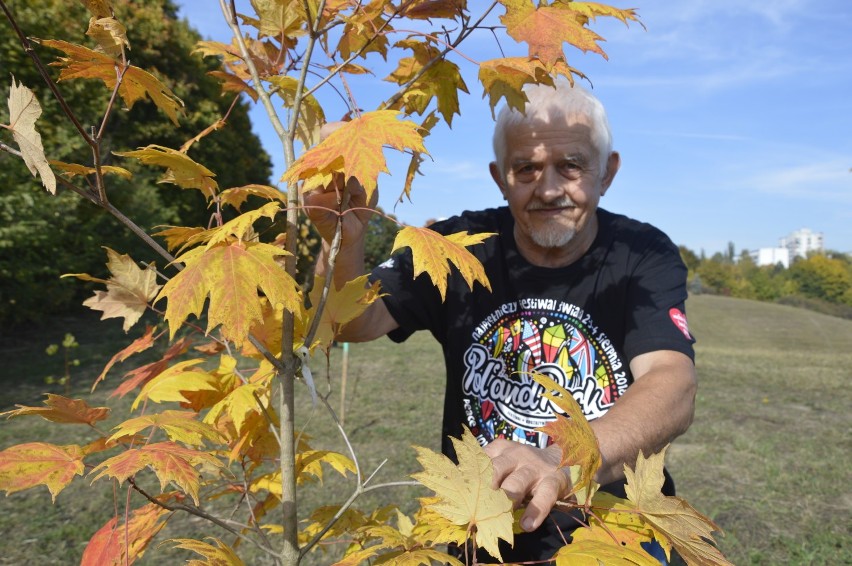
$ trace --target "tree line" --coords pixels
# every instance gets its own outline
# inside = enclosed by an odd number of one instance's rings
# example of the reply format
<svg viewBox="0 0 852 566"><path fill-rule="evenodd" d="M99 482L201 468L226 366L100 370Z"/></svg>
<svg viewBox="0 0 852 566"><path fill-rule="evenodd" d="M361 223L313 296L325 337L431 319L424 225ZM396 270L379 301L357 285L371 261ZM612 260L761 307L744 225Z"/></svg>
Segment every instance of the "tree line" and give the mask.
<svg viewBox="0 0 852 566"><path fill-rule="evenodd" d="M743 250L737 257L734 244L730 243L726 252L718 252L709 257L702 251L698 254L683 245L679 247L681 256L688 268L689 289L691 293L706 293L778 303L807 308L835 316L852 319L852 256L837 251L812 252L806 257L796 257L788 269L780 264L759 267L748 252Z"/></svg>

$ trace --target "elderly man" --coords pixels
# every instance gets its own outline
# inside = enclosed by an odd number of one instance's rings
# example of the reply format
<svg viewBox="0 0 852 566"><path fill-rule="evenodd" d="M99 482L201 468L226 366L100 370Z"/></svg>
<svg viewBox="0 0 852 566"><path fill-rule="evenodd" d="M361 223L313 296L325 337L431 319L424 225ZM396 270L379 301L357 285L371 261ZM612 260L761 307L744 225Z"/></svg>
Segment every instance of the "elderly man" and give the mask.
<svg viewBox="0 0 852 566"><path fill-rule="evenodd" d="M478 285L471 291L458 274L451 275L444 303L425 275L414 279L410 254L398 254L374 270L371 277L380 280L386 296L346 329L345 341L369 341L385 334L399 343L418 330L429 330L443 346L447 375L443 422L444 452L453 456L447 435L460 436L463 424L472 430L493 460L496 483L517 503L527 505L520 525L527 532L516 537L514 548L500 549L506 562L549 559L578 524L568 515L552 507L570 492L570 477L559 467L560 453L537 428L553 419L552 406L540 397L540 387L528 377L532 371L547 374L571 392L580 403L599 441L603 462L596 478L603 490L623 496L623 464L633 465L640 450L647 455L657 451L687 429L693 417L696 386L692 344L684 312L686 270L672 241L654 227L598 208L599 201L610 187L620 166L620 155L612 150L609 126L602 104L584 89L559 83L557 87L539 86L526 90L529 100L525 114L506 108L499 115L494 134L495 159L489 169L508 206L463 214L431 226L440 233L491 232L499 234L470 249L483 264L493 291ZM341 282L362 274L365 216L345 215L343 245L334 275ZM334 216L313 210L312 218L326 238L332 233ZM330 206L333 193L314 193L308 204ZM362 193L353 191L354 206L364 205ZM674 486L669 478L663 491L672 495Z"/></svg>

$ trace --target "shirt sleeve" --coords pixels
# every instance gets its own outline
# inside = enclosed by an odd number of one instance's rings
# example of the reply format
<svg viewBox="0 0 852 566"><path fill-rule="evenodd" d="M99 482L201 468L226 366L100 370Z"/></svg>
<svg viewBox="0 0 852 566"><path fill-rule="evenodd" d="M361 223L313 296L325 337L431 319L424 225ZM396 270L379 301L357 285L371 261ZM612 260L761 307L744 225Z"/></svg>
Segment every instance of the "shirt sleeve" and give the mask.
<svg viewBox="0 0 852 566"><path fill-rule="evenodd" d="M686 317L685 304L687 297L686 284L687 270L675 245L661 232L647 245L629 281L627 292L628 307L625 313L625 353L629 361L641 354L659 350L671 350L683 353L694 360L694 339L689 331Z"/></svg>
<svg viewBox="0 0 852 566"><path fill-rule="evenodd" d="M379 281L381 285L382 298L389 312L400 327L388 333L388 337L395 342L403 342L416 331L428 329L440 340L440 331L445 314L445 309L439 293L426 274L421 274L415 279L413 275L412 255L409 249L393 256L373 270L369 278L371 282Z"/></svg>

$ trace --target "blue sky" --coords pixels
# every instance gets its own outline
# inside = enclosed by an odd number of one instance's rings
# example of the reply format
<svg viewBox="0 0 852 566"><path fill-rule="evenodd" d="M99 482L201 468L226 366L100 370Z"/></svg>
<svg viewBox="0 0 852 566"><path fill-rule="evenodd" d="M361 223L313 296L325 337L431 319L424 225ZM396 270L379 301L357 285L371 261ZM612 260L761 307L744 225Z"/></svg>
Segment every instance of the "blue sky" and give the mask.
<svg viewBox="0 0 852 566"><path fill-rule="evenodd" d="M638 0L634 2L611 0L616 7L635 7L647 29L599 19L591 28L607 39L602 45L610 60L568 48L569 63L591 78L593 90L608 109L616 149L622 154L622 169L600 206L653 224L666 231L675 242L709 254L726 249L729 241L739 250L776 246L779 238L802 227L823 233L828 248L852 253L852 0ZM411 201L396 205L408 162L388 155L392 175L380 177L381 205L406 223L421 225L426 219L450 216L464 210L500 205L502 200L488 173L493 121L473 64L457 58L471 94L461 98L462 115L454 118L452 130L443 125L425 140L432 158L421 166L424 175L416 180ZM216 0L181 0L182 14L206 38L231 41ZM360 107L370 110L393 92L381 73L353 86ZM259 105L254 112L256 128L275 163L274 180L284 171L282 153ZM461 50L477 61L499 56L493 37L485 32L471 37ZM343 113L332 95L326 113L334 119ZM500 41L507 54L520 54L522 49ZM379 65L382 59L370 57L367 63Z"/></svg>

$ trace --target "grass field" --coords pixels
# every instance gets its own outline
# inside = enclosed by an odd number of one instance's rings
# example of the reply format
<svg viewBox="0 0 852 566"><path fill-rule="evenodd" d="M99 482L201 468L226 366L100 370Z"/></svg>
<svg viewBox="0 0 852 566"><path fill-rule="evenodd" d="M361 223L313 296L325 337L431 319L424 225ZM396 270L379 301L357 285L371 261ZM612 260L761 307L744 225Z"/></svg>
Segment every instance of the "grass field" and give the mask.
<svg viewBox="0 0 852 566"><path fill-rule="evenodd" d="M852 564L852 489L851 394L846 384L852 372L852 322L789 307L719 297L696 296L688 304L691 329L698 338L697 355L700 383L696 418L691 430L670 448L668 465L676 480L679 494L716 521L727 533L720 539L723 550L734 564ZM443 361L438 347L425 333L398 347L386 340L350 347L345 423L366 475L387 459L372 483L403 480L418 468L411 443L437 449L443 393ZM112 489L104 482L90 489L87 480L79 480L51 503L46 488L14 494L0 501L0 564L77 564L88 537L112 515L115 507ZM14 403L38 404L44 376L59 372L59 358L44 356L44 346L60 341L67 326L82 344L76 353L83 363L75 370L74 396L83 396L109 356L129 341L115 324L86 321L60 321L45 330L4 337L0 346L7 370L0 375L0 410L10 409ZM27 441L78 442L86 432L80 428L56 426L32 417L0 422L0 448ZM301 391L299 401L310 433L321 447L343 449L327 419L320 413L310 418L310 399ZM303 493L305 507L346 499L352 487L328 475L326 482ZM410 509L408 501L420 493L408 488L392 488L367 495L357 505L365 510L391 502ZM157 542L171 536L229 536L182 516L157 537ZM339 410L339 367L342 349L336 347L328 371L318 362L313 369L323 384L331 374L332 405ZM179 564L178 553L151 549L140 564ZM105 403L109 388L100 388L91 403ZM320 555L312 563L329 564L329 557ZM263 563L248 553L247 565Z"/></svg>

